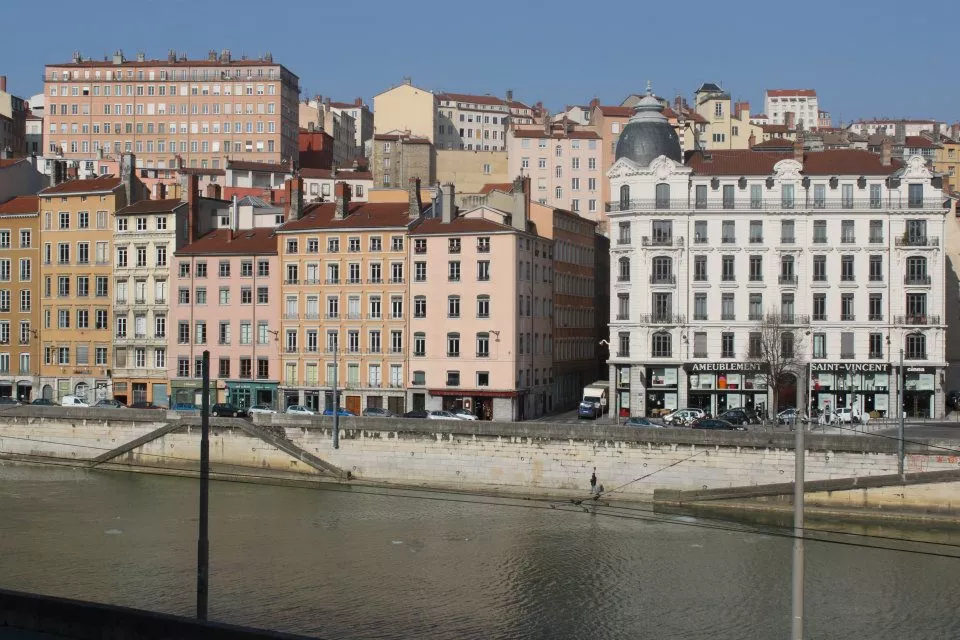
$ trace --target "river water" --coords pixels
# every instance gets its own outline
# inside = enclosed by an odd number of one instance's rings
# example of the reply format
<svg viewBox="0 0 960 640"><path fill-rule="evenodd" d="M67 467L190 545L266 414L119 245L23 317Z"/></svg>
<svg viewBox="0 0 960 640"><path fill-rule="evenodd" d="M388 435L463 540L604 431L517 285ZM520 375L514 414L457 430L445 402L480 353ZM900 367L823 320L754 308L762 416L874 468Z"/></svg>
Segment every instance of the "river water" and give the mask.
<svg viewBox="0 0 960 640"><path fill-rule="evenodd" d="M560 638L608 639L621 638L739 640L789 638L791 540L779 536L718 529L694 518L651 520L647 511L607 510L589 513L497 499L485 505L465 496L435 493L389 495L373 490L322 490L216 482L211 484L211 540L210 619L338 639L450 638L479 639ZM0 587L111 603L185 615L194 614L198 484L195 480L54 467L0 465ZM808 639L939 639L960 637L960 560L810 541L806 545L806 626ZM960 553L955 547L923 545L929 552Z"/></svg>

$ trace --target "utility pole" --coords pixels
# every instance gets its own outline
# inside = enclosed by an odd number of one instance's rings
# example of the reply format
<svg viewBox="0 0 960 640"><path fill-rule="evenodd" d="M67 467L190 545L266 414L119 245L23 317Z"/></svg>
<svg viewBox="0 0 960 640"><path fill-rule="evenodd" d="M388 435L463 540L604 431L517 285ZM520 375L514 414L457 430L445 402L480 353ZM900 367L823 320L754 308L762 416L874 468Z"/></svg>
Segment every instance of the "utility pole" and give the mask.
<svg viewBox="0 0 960 640"><path fill-rule="evenodd" d="M333 380L333 449L339 449L339 409L338 386L338 370L339 366L338 353L338 344L334 345L334 356L335 364Z"/></svg>
<svg viewBox="0 0 960 640"><path fill-rule="evenodd" d="M208 578L209 556L208 522L209 482L209 391L210 387L209 368L209 350L204 350L202 356L202 392L200 466L199 534L198 540L196 601L197 605L197 618L201 620L207 620L208 600Z"/></svg>
<svg viewBox="0 0 960 640"><path fill-rule="evenodd" d="M900 351L899 390L899 402L898 411L899 415L898 426L898 475L904 476L904 444L905 410L905 383L904 360L904 352L901 347Z"/></svg>
<svg viewBox="0 0 960 640"><path fill-rule="evenodd" d="M792 627L791 640L803 640L804 577L804 547L803 543L804 525L804 474L805 452L804 435L805 427L801 422L795 430L795 470L794 493L794 537L792 579Z"/></svg>

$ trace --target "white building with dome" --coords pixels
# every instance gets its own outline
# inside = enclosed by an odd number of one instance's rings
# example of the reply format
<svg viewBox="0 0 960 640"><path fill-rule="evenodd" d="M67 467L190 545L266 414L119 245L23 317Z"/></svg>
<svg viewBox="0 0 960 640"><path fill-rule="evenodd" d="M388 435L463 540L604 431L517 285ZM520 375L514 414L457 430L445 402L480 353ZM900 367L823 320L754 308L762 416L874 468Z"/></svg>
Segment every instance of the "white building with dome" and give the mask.
<svg viewBox="0 0 960 640"><path fill-rule="evenodd" d="M716 415L733 408L769 409L775 402L755 354L758 329L772 314L789 334L798 335L798 373L777 399L776 406L823 410L849 407L878 416L895 415L902 375L905 391L902 401L908 415L940 417L944 409L945 328L943 235L946 210L941 184L918 156L902 162L891 159L889 145L879 155L857 150L804 152L801 140L790 153L745 150L695 151L683 159L675 133L652 96L642 99L618 141L615 165L607 172L616 201L607 204L611 245L610 383L613 408L622 414L652 416L677 408L700 407Z"/></svg>

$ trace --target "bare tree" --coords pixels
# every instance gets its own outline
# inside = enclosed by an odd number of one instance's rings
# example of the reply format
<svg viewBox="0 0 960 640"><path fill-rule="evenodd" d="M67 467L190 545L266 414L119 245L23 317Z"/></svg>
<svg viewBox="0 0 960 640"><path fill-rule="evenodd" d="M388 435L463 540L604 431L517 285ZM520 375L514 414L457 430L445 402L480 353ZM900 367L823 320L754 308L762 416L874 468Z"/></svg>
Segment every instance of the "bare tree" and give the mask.
<svg viewBox="0 0 960 640"><path fill-rule="evenodd" d="M779 410L779 397L781 392L792 384L798 384L805 369L805 361L803 356L804 342L801 336L801 325L796 324L798 319L795 315L776 312L770 312L755 325L750 332L747 358L749 362L757 363L769 389L772 393L772 410L769 415L775 420ZM797 407L798 413L802 409Z"/></svg>

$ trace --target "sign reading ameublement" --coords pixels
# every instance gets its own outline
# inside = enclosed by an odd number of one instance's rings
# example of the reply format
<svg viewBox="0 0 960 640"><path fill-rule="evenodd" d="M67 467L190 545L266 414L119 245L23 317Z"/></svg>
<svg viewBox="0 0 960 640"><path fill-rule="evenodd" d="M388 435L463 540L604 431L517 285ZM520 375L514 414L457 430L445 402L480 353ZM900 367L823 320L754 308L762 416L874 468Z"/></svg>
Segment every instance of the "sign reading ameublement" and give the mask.
<svg viewBox="0 0 960 640"><path fill-rule="evenodd" d="M698 362L696 363L687 363L683 365L684 370L690 373L765 373L769 368L766 363L752 362Z"/></svg>

